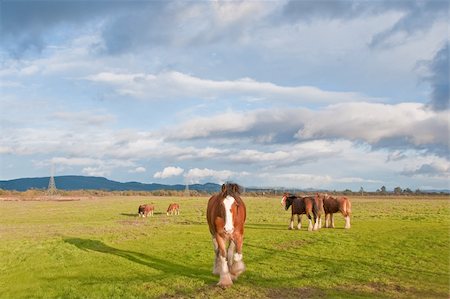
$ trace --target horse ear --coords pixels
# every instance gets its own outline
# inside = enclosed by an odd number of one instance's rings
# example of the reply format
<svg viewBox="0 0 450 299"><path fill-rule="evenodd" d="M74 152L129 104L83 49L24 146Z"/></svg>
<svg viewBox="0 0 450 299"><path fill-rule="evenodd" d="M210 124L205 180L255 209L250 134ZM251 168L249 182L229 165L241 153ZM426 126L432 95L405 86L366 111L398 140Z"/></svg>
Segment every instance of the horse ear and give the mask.
<svg viewBox="0 0 450 299"><path fill-rule="evenodd" d="M239 193L239 186L237 184L233 184L232 189L233 192L235 193Z"/></svg>
<svg viewBox="0 0 450 299"><path fill-rule="evenodd" d="M226 188L226 186L224 183L221 188L221 191L224 192L225 192Z"/></svg>

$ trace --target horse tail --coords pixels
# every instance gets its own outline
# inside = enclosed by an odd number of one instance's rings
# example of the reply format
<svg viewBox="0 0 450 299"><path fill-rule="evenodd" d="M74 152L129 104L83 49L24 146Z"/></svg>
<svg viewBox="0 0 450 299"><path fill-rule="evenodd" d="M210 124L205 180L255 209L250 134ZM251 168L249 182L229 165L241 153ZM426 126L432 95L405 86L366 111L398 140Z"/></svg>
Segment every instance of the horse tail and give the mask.
<svg viewBox="0 0 450 299"><path fill-rule="evenodd" d="M344 217L349 216L350 216L351 212L351 205L350 201L347 197L343 197L341 198L342 202L341 204L342 208L341 213L342 213Z"/></svg>
<svg viewBox="0 0 450 299"><path fill-rule="evenodd" d="M347 202L346 211L349 217L350 215L351 217L351 203L349 199L347 197L346 204Z"/></svg>
<svg viewBox="0 0 450 299"><path fill-rule="evenodd" d="M315 198L312 198L313 212L315 222L318 217L319 213L319 208L316 202Z"/></svg>

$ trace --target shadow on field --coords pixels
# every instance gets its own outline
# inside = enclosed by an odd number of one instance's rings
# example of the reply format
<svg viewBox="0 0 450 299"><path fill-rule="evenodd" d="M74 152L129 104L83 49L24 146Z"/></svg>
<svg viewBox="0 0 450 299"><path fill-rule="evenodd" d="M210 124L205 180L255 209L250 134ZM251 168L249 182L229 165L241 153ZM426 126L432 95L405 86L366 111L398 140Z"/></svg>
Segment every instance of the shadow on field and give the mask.
<svg viewBox="0 0 450 299"><path fill-rule="evenodd" d="M301 264L306 264L311 263L316 265L320 265L324 269L330 268L337 269L343 269L340 275L346 277L351 278L353 274L345 274L347 266L345 265L358 265L356 266L349 266L349 268L355 268L364 269L368 272L378 271L375 269L385 269L392 273L399 271L413 274L417 271L416 268L399 265L387 265L385 261L389 261L389 255L386 255L386 259L370 260L363 256L359 257L353 254L351 258L347 257L338 256L334 258L314 255L314 254L300 253L292 249L294 248L280 250L280 249L266 247L260 244L253 244L246 241L245 246L253 248L266 253L264 253L257 255L259 260L263 260L268 259L272 256L277 255L289 259L295 260ZM435 277L446 277L447 273L437 270L428 270L422 268L420 271L429 275ZM309 278L318 277L326 277L327 273L318 271L315 273L310 273L306 274ZM298 243L296 247L302 247Z"/></svg>
<svg viewBox="0 0 450 299"><path fill-rule="evenodd" d="M120 215L125 216L132 217L136 217L139 215L136 213L120 213Z"/></svg>
<svg viewBox="0 0 450 299"><path fill-rule="evenodd" d="M273 230L287 230L287 225L266 224L265 224L247 224L246 223L245 228L252 229Z"/></svg>
<svg viewBox="0 0 450 299"><path fill-rule="evenodd" d="M138 217L138 214L136 213L120 213L120 215L130 217ZM161 215L166 213L160 212L154 212L153 216L154 215ZM151 217L150 215L149 217Z"/></svg>
<svg viewBox="0 0 450 299"><path fill-rule="evenodd" d="M68 238L63 241L74 246L84 251L94 251L102 253L114 255L128 260L132 262L158 270L171 275L180 275L202 280L206 283L210 283L213 281L213 277L203 269L199 268L191 268L184 265L175 263L172 261L163 259L133 251L121 250L107 245L100 241L87 239L75 238Z"/></svg>

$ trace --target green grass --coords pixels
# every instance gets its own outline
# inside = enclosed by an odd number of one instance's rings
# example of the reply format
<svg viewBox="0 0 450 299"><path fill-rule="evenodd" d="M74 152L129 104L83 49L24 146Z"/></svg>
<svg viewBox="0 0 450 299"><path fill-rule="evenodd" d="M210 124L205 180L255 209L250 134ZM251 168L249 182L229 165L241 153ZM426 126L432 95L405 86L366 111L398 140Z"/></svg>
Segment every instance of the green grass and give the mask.
<svg viewBox="0 0 450 299"><path fill-rule="evenodd" d="M219 278L212 276L213 250L204 214L208 198L107 197L64 202L46 201L0 201L0 298L232 298L449 298L450 270L450 202L448 198L435 199L353 198L352 228L345 231L343 217L336 214L336 229L323 229L317 232L302 230L287 230L291 213L281 210L278 198L245 198L248 212L244 245L244 258L247 270L232 287L224 290L215 286ZM141 219L135 216L140 203L153 203L157 209L154 218ZM165 210L172 200L181 204L181 216L166 216Z"/></svg>

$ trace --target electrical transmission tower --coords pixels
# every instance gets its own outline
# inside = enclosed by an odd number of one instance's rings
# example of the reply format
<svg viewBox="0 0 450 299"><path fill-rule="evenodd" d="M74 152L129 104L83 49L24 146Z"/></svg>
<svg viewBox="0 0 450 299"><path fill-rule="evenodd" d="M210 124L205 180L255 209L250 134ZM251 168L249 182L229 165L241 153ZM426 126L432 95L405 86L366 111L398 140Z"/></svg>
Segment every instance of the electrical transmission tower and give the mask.
<svg viewBox="0 0 450 299"><path fill-rule="evenodd" d="M186 196L190 196L189 186L190 185L186 184L184 194Z"/></svg>
<svg viewBox="0 0 450 299"><path fill-rule="evenodd" d="M48 196L49 195L55 195L57 194L57 190L54 178L54 166L52 163L51 173L50 180L49 178L49 183L47 191Z"/></svg>

